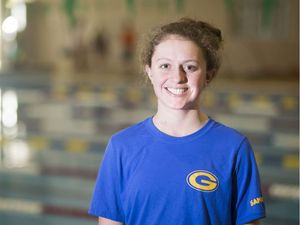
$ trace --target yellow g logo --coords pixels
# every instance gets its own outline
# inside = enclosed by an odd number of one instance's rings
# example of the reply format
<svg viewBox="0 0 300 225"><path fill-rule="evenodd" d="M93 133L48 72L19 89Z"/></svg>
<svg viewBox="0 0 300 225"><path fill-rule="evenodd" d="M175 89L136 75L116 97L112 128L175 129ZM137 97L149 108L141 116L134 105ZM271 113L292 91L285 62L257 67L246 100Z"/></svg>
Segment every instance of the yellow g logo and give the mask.
<svg viewBox="0 0 300 225"><path fill-rule="evenodd" d="M216 176L213 174L207 171L201 170L197 170L199 171L194 171L188 175L186 179L188 184L194 189L205 192L211 192L216 190L219 184L219 182Z"/></svg>

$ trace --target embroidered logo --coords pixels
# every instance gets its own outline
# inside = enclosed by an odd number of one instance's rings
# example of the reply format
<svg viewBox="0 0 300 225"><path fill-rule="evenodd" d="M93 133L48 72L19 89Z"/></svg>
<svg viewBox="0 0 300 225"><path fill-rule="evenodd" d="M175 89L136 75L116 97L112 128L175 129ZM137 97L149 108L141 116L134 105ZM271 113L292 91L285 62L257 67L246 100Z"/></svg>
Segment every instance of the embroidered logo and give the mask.
<svg viewBox="0 0 300 225"><path fill-rule="evenodd" d="M187 177L186 180L189 186L196 190L206 192L210 192L215 191L218 187L219 183L218 179L215 175L210 172L203 170L192 171Z"/></svg>
<svg viewBox="0 0 300 225"><path fill-rule="evenodd" d="M250 199L250 204L253 208L253 206L261 203L265 201L264 200L263 197L258 197L256 198L255 198L251 200Z"/></svg>

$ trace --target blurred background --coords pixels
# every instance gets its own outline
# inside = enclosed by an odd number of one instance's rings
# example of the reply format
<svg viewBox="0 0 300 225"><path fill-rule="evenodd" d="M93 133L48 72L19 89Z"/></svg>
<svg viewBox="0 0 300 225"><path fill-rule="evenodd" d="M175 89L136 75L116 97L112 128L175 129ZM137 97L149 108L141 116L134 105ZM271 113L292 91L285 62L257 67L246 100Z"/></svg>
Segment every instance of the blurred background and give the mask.
<svg viewBox="0 0 300 225"><path fill-rule="evenodd" d="M207 21L222 29L224 38L223 64L217 78L203 94L202 100L203 110L213 118L237 129L249 137L254 149L260 172L267 212L267 218L262 221L262 225L297 225L299 221L299 74L299 0L112 0L0 0L0 198L0 225L70 225L86 225L97 224L96 219L86 215L97 172L108 138L118 130L152 115L155 111L155 99L139 64L139 52L143 35L155 26L183 17L190 17Z"/></svg>

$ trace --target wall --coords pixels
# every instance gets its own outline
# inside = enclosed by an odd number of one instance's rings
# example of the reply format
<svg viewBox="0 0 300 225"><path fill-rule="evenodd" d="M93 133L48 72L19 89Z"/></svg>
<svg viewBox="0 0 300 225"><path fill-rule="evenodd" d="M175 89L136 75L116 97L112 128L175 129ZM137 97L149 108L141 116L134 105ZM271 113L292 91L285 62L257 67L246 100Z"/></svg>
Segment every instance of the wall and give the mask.
<svg viewBox="0 0 300 225"><path fill-rule="evenodd" d="M131 9L125 1L105 0L99 0L77 1L78 4L74 11L79 25L73 28L68 25L68 19L63 9L61 0L51 0L46 1L37 1L29 5L28 22L28 29L20 35L20 45L23 49L28 64L37 65L50 65L60 71L73 71L72 63L66 53L78 39L82 38L84 45L91 51L91 43L97 30L105 28L111 44L111 52L107 63L109 68L119 71L123 69L120 58L120 31L124 22L128 20L132 22L137 33L137 38L154 26L185 16L205 20L221 28L224 36L224 55L221 73L226 77L280 78L289 79L298 77L298 33L299 29L298 20L298 0L281 1L276 1L278 5L273 6L269 19L269 25L263 30L260 24L260 20L263 15L260 5L237 4L229 6L224 3L227 1L212 0L195 0L183 1L182 9L177 9L174 0L155 0L151 1L141 0L136 0L134 5ZM86 58L91 58L88 52ZM256 4L262 1L256 0Z"/></svg>

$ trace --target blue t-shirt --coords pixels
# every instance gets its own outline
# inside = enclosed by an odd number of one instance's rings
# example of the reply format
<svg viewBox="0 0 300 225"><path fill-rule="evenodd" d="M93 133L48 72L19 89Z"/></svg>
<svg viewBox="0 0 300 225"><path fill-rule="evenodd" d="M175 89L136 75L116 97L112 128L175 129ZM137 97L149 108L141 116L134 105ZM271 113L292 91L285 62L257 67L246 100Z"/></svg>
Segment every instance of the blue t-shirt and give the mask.
<svg viewBox="0 0 300 225"><path fill-rule="evenodd" d="M211 119L199 130L193 134L182 137L176 137L170 136L160 131L153 125L152 117L119 132L111 137L109 142L99 171L89 212L90 214L121 222L127 225L238 225L265 217L265 210L260 187L259 176L253 152L248 140L242 135L233 129L225 126Z"/></svg>

